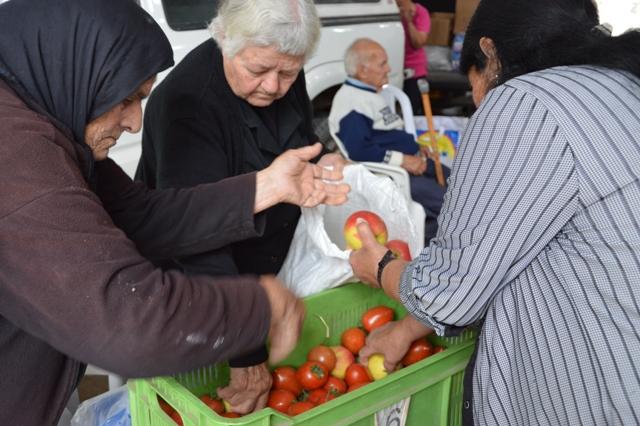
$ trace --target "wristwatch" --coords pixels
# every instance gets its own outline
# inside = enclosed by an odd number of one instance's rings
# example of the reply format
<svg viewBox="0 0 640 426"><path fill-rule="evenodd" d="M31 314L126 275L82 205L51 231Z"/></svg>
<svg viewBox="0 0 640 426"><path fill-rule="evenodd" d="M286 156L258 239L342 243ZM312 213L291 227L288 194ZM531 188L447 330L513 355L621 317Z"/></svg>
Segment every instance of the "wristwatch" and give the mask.
<svg viewBox="0 0 640 426"><path fill-rule="evenodd" d="M387 251L382 258L378 263L377 278L378 285L381 289L382 287L382 274L383 270L389 262L396 259L396 258L391 250L387 250Z"/></svg>

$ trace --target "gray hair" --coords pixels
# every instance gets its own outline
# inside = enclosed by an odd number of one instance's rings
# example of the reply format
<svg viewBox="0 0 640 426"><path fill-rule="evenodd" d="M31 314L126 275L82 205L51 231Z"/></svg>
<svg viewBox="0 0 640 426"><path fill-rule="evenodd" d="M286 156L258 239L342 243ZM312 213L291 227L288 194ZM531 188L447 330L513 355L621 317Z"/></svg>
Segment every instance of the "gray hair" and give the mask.
<svg viewBox="0 0 640 426"><path fill-rule="evenodd" d="M355 77L358 71L358 66L367 64L371 57L371 49L367 49L373 45L379 46L379 43L369 38L357 38L347 49L344 58L344 64L347 75L351 77Z"/></svg>
<svg viewBox="0 0 640 426"><path fill-rule="evenodd" d="M209 26L209 31L226 57L233 57L247 45L264 46L274 46L281 53L296 56L304 56L306 60L313 54L320 36L320 23L315 6L312 0L220 0L218 13Z"/></svg>

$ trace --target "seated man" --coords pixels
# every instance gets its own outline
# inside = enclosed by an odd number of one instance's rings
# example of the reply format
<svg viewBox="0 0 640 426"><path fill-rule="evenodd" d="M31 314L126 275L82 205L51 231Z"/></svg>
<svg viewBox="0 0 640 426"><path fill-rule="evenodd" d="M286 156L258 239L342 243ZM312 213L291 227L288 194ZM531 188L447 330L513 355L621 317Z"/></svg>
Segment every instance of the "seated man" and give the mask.
<svg viewBox="0 0 640 426"><path fill-rule="evenodd" d="M413 135L405 132L403 120L389 108L380 92L388 80L389 67L386 53L383 47L373 40L363 38L355 41L347 50L345 56L345 66L348 77L333 99L329 120L330 133L342 142L351 160L358 161L383 162L405 168L410 173L411 197L425 208L427 219L438 218L446 187L442 187L435 181L435 167L432 161L422 155ZM426 238L435 235L434 227L426 227ZM449 169L443 166L444 177L449 177Z"/></svg>

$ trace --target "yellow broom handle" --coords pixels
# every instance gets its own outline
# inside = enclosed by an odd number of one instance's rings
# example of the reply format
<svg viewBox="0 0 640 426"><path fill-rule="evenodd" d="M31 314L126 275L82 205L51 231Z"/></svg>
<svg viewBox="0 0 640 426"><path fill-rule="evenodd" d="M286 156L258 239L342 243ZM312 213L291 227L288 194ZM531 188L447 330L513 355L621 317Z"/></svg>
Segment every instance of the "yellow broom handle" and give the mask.
<svg viewBox="0 0 640 426"><path fill-rule="evenodd" d="M433 122L433 116L431 108L429 93L421 93L422 99L423 107L427 121L430 138L432 152L433 154L433 160L435 165L436 179L439 185L445 186L445 181L441 163L440 160L440 155L437 143L437 137Z"/></svg>

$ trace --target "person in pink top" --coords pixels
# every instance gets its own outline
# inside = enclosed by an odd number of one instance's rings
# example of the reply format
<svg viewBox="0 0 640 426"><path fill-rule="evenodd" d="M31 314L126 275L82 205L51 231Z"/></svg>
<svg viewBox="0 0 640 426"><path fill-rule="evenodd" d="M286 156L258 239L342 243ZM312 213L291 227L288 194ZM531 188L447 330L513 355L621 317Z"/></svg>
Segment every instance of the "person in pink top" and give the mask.
<svg viewBox="0 0 640 426"><path fill-rule="evenodd" d="M405 32L405 55L404 60L405 78L403 87L403 91L409 96L413 109L414 115L424 115L421 97L417 82L419 78L424 78L427 74L427 57L424 48L427 42L428 35L430 31L431 23L429 12L425 7L410 0L395 0L399 8L403 27Z"/></svg>

